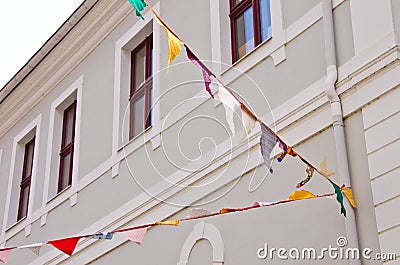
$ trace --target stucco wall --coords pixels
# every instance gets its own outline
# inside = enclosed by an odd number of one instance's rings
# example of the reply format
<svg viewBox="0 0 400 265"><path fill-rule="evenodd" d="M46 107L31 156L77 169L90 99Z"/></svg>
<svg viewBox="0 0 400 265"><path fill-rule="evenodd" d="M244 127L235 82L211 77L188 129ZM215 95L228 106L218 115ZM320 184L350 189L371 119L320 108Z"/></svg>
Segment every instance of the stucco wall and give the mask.
<svg viewBox="0 0 400 265"><path fill-rule="evenodd" d="M7 242L7 246L33 243L80 233L150 222L163 218L171 219L186 216L187 208L162 204L150 197L156 193L171 202L181 205L206 202L202 207L214 211L224 207L239 207L252 204L256 200L274 201L287 198L297 183L305 177L304 164L288 156L281 164L274 163L275 171L256 192L250 193L247 189L253 172L256 184L267 172L261 161L257 135L250 136L250 144L226 150L228 135L223 106L212 101L204 90L201 72L187 60L183 49L168 72L155 73L160 84L154 87L161 96L159 120L155 119L152 129L114 150L115 123L113 114L125 112L124 106L115 106L117 43L129 31L143 22L135 16L129 4L125 2L126 13L108 17L96 25L96 32L110 26L102 38L74 68L58 75L62 76L31 109L3 134L0 140L0 216L3 217L15 135L41 114L37 168L33 209L38 212L32 224L8 230L15 234ZM398 1L351 0L342 2L334 9L335 29L339 70L338 90L342 95L351 172L356 201L359 205L356 216L361 247L369 247L376 251L398 251L399 220L396 211L399 202L396 187L398 163L394 155L398 142L398 103L398 88L389 90L389 86L396 82L395 60L384 74L366 68L379 63L378 57L387 60L388 47L393 47L393 31L398 25L396 18ZM319 1L309 1L305 4L283 0L282 5L284 32L261 45L251 54L224 72L222 76L262 119L269 115L272 107L278 117L278 131L298 151L317 164L327 155L330 170L336 170L334 138L330 123L330 109L322 90L326 73L322 23L317 8ZM265 264L255 254L267 242L275 247L325 247L336 242L338 236L345 235L344 224L337 202L333 198L307 201L218 217L206 221L218 227L225 244L226 264ZM177 227L153 227L140 248L119 235L112 242L98 242L86 248L79 248L77 254L67 259L49 246L44 247L38 259L27 251L19 251L12 255L11 264L41 264L53 259L55 263L65 258L65 264L81 264L91 262L95 264L123 264L137 260L150 264L177 264L183 243L197 222L186 222ZM51 104L82 75L82 87L79 154L78 188L69 194L71 188L48 203L44 201L47 147L51 142L49 134ZM210 60L216 56L212 37L216 33L211 24L210 1L162 0L158 6L160 14L201 59ZM34 88L49 86L51 58L47 58L37 70L46 74L28 77L17 89L22 90L40 79ZM190 264L207 264L212 250L208 242L202 241L196 245L190 258ZM155 44L161 49L155 56L160 63L159 69L165 68L167 60L167 41L164 29L154 30ZM332 187L321 177L316 176L305 188L317 194L332 192ZM87 26L106 7L117 2L101 1L81 23ZM129 70L126 66L121 72L121 86L116 88L128 92L129 80L125 78ZM69 54L83 50L94 36L86 36ZM168 187L173 181L192 186L182 190L175 186ZM52 52L60 52L71 41L67 39ZM372 91L390 90L378 99ZM214 146L228 154L218 153L219 159L215 161ZM274 47L286 34L292 38ZM225 16L222 27L226 28L229 21ZM373 9L378 19L370 19ZM326 264L337 264L337 261L326 260ZM231 48L224 45L222 55ZM243 68L245 73L233 78ZM239 120L237 116L235 122L240 132ZM84 30L78 27L71 35ZM56 65L60 66L68 62L58 61ZM146 30L156 29L152 23ZM236 186L235 181L246 172ZM226 193L220 199L208 202ZM250 61L255 63L246 68ZM47 214L45 207L51 208ZM196 80L187 84L180 83Z"/></svg>

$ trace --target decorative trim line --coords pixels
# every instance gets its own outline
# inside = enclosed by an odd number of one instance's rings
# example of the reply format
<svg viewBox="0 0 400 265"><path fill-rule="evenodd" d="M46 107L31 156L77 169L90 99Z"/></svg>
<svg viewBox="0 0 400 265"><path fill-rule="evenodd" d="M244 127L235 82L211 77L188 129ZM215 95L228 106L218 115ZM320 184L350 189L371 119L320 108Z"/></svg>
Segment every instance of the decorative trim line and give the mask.
<svg viewBox="0 0 400 265"><path fill-rule="evenodd" d="M281 114L276 117L277 130L285 140L289 141L295 145L311 137L316 133L330 126L330 110L326 100L318 91L323 89L324 78L323 78L272 111ZM116 164L124 159L122 152L118 152L79 180L77 188L77 193L92 183L100 176L104 174ZM46 209L42 208L32 214L32 222L41 219L41 226L45 225L47 213L69 198L74 193L70 192L69 195L64 196L56 201L52 201L48 204ZM343 104L343 112L345 117L362 108L365 104L354 105L354 102L359 102L354 98L356 94L352 93L345 97ZM213 165L213 169L224 165L223 158L230 149L227 149L229 145L225 142L216 147L219 151L215 160L218 161L218 166ZM121 216L125 216L128 211L135 205L135 210L141 209L143 206L149 204L139 198L144 195L139 195L135 200L130 203L128 208L121 207ZM141 145L132 143L125 148L127 156L145 144L145 141L140 141ZM380 92L378 91L368 99L365 99L364 103L375 99L390 88L383 86ZM10 238L21 230L9 231L4 237L0 237L0 242ZM379 71L385 72L391 69L381 65L369 65L369 67L375 67L377 73ZM175 174L170 177L171 181L178 181L190 177L186 175L182 176ZM259 129L254 129L249 138L254 140L259 133ZM258 138L257 141L250 145L250 148L242 149L243 152L258 144ZM370 79L382 78L382 74L378 75L373 75ZM305 125L300 123L302 119L307 119L310 121ZM98 229L100 226L93 226L91 231ZM398 66L399 62L397 58L393 63ZM188 114L183 112L182 115L177 121ZM352 109L347 108L351 102ZM189 110L189 112L198 107L196 106ZM358 84L353 84L352 89ZM164 187L166 191L170 188ZM198 95L202 94L204 92L199 92ZM232 151L237 152L238 148ZM116 223L119 221L114 221L111 223ZM119 216L115 213L114 217ZM208 99L204 99L204 103ZM314 119L310 119L311 115ZM287 130L290 126L291 130ZM391 49L390 52L395 52Z"/></svg>
<svg viewBox="0 0 400 265"><path fill-rule="evenodd" d="M116 178L119 174L120 162L116 163L116 164L112 166L112 178Z"/></svg>

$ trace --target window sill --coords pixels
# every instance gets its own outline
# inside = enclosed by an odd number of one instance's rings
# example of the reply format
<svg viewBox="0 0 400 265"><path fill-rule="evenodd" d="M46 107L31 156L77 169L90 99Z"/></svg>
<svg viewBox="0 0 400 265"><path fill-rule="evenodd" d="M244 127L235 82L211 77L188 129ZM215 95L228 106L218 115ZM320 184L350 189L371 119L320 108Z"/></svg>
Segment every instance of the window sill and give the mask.
<svg viewBox="0 0 400 265"><path fill-rule="evenodd" d="M70 189L73 186L71 185L68 186L59 192L51 198L46 201L46 204L48 204L55 200L59 197L63 195L63 194L67 194L66 197L69 197L73 195L68 193L67 193Z"/></svg>
<svg viewBox="0 0 400 265"><path fill-rule="evenodd" d="M239 68L238 65L242 62L246 60L247 60L247 58L252 56L255 53L263 46L272 39L272 36L271 36L265 40L258 45L248 53L239 59L226 69L220 73L220 76L222 76L228 72L232 69L237 68L235 67ZM261 60L271 55L272 54L266 54Z"/></svg>
<svg viewBox="0 0 400 265"><path fill-rule="evenodd" d="M118 148L118 152L120 152L129 146L136 142L136 144L134 148L133 149L135 150L139 148L143 145L147 143L149 141L154 137L155 137L157 133L151 134L153 126L152 125L148 127L143 131L131 139L126 143L122 145ZM143 143L141 144L137 144L138 142L137 140L141 138L143 138Z"/></svg>
<svg viewBox="0 0 400 265"><path fill-rule="evenodd" d="M12 225L7 227L5 231L5 232L9 232L8 231L20 226L26 226L21 224L28 222L27 221L27 217L23 217L23 218L17 221L13 224Z"/></svg>

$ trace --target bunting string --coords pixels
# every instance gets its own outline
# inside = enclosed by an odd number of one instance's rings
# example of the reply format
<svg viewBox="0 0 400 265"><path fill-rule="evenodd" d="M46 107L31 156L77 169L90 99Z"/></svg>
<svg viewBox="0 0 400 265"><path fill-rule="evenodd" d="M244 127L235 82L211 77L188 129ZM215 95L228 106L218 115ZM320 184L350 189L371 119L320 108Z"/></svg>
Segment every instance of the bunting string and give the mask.
<svg viewBox="0 0 400 265"><path fill-rule="evenodd" d="M315 195L308 191L303 190L292 193L287 199L279 201L267 203L265 202L256 202L252 205L241 208L223 208L217 212L211 213L206 210L200 209L192 209L190 213L193 214L193 210L201 215L188 216L188 217L175 220L160 221L152 223L121 229L115 230L105 233L97 232L97 233L80 236L69 237L55 240L51 240L46 243L38 243L16 247L11 247L0 249L0 261L7 264L11 252L16 249L28 249L39 256L41 247L46 244L52 246L69 256L73 255L74 252L79 241L83 238L87 238L97 240L109 240L113 239L113 235L116 233L124 234L129 240L139 245L141 244L148 228L158 225L163 226L178 226L182 222L208 218L230 213L242 212L258 208L270 207L276 205L290 203L301 200L323 198L337 195L337 193L331 193L319 195ZM344 186L338 190L346 189L348 193L352 188Z"/></svg>
<svg viewBox="0 0 400 265"><path fill-rule="evenodd" d="M154 10L144 0L128 0L136 10L136 15L142 19L144 19L141 13L147 5L153 14L158 24L164 28L167 34L169 47L168 66L180 52L183 45L185 47L189 60L202 70L206 89L212 98L215 98L210 88L211 81L211 77L214 78L225 91L220 94L227 92L228 94L218 97L222 103L228 105L232 110L241 109L245 136L249 134L257 121L261 126L261 135L260 140L261 152L269 171L272 173L272 169L270 165L269 158L271 152L278 141L283 152L278 158L281 162L286 155L299 158L307 167L306 171L307 177L297 185L298 189L310 181L315 171L328 180L333 187L335 193L317 195L305 190L300 190L293 193L287 199L274 202L255 202L253 205L242 208L224 208L217 212L212 213L202 209L193 209L187 217L175 220L159 221L152 223L127 228L119 229L104 233L99 232L87 235L51 240L46 243L39 243L16 247L11 247L0 249L0 262L7 263L11 252L17 249L28 249L39 256L41 247L46 244L54 247L69 256L73 255L77 245L82 238L97 240L111 240L116 233L124 234L129 240L139 245L141 244L148 229L154 226L178 226L181 222L207 218L230 213L242 212L258 208L269 207L281 204L291 203L295 201L321 198L335 196L341 207L341 214L346 215L346 211L343 201L345 196L353 208L356 208L351 187L339 186L329 178L334 172L328 170L326 157L321 163L319 168L315 167L311 163L282 140L279 135L266 125L262 120L257 117L255 113L240 100L231 89L222 82L195 54ZM227 119L232 133L235 133L233 121L230 121L231 115L227 115Z"/></svg>
<svg viewBox="0 0 400 265"><path fill-rule="evenodd" d="M231 89L227 86L205 65L193 51L193 49L189 47L187 43L183 42L179 35L175 33L161 17L154 10L151 6L146 3L157 20L161 22L163 27L169 30L176 38L182 42L188 54L190 54L188 57L194 56L189 60L195 59L196 63L198 64L200 69L204 72L210 77L215 78L218 83L228 91L239 104L241 108L242 112L246 113L250 119L250 121L254 120L256 121L267 130L282 144L288 148L283 152L284 155L288 154L294 157L297 157L304 163L309 167L314 169L316 171L322 176L327 177L327 176L321 167L321 170L316 167L310 162L301 155L295 151L292 147L285 143L280 136L276 133L259 118L257 116L251 109L236 96ZM215 98L209 89L208 81L205 77L205 85L207 90L212 98ZM247 129L246 127L247 135L251 131L252 123ZM141 0L135 0L138 1L145 1Z"/></svg>

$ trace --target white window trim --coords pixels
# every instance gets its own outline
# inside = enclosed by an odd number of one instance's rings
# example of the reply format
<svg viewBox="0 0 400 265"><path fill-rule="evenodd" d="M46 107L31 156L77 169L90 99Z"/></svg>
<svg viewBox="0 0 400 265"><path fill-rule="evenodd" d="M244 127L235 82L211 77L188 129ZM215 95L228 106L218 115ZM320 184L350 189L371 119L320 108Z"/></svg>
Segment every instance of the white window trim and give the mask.
<svg viewBox="0 0 400 265"><path fill-rule="evenodd" d="M231 54L227 55L223 54L222 59L227 68L221 72L221 76L224 76L226 83L228 84L240 77L242 72L246 72L264 59L268 57L272 58L275 66L277 66L286 59L286 51L285 44L289 41L287 35L287 30L283 28L282 0L270 0L270 10L272 35L234 63L231 65ZM230 46L231 48L230 38L231 30L229 26L229 32L224 34L224 38L228 38ZM224 21L220 18L220 24ZM236 71L231 71L234 67ZM223 6L223 8L229 8L229 6L227 7Z"/></svg>
<svg viewBox="0 0 400 265"><path fill-rule="evenodd" d="M41 114L32 121L22 130L14 137L10 169L9 174L7 190L7 194L4 214L3 221L2 234L11 229L19 230L30 225L32 223L33 207L35 195L37 172L38 151L40 144L40 137L41 119L42 115ZM12 191L19 188L19 184L14 188L13 181L14 178L21 178L21 176L17 176L14 174L16 165L17 154L17 150L18 146L23 138L29 134L29 133L35 129L35 139L34 154L32 166L32 172L30 188L30 192L28 206L27 216L19 221L16 220L17 216L15 214L15 222L10 223L9 219L10 217L10 210ZM17 200L19 204L19 196L18 196ZM19 195L18 191L17 194Z"/></svg>
<svg viewBox="0 0 400 265"><path fill-rule="evenodd" d="M198 241L203 239L209 241L212 247L212 251L213 265L222 265L224 262L224 246L223 242L222 237L218 229L213 225L205 222L201 222L193 227L192 231L187 238L183 245L180 256L180 259L177 265L187 265L191 251Z"/></svg>
<svg viewBox="0 0 400 265"><path fill-rule="evenodd" d="M216 65L213 67L216 72L222 75L229 71L231 68L239 66L240 68L247 69L243 72L248 71L248 67L255 66L253 65L271 55L276 66L286 58L284 51L284 44L286 41L286 33L283 28L283 20L281 0L271 0L271 20L272 36L265 40L233 64L232 65L231 48L227 49L222 49L222 47L231 47L231 40L230 36L231 32L229 14L230 10L229 1L218 1L210 0L210 8L212 43L212 57L214 62L221 62L225 67ZM262 48L262 52L258 52L256 56L250 56L256 51ZM251 61L246 63L239 63L243 61ZM278 56L275 54L278 49ZM221 41L225 41L223 46ZM252 59L243 59L249 57ZM222 70L223 67L227 70Z"/></svg>
<svg viewBox="0 0 400 265"><path fill-rule="evenodd" d="M113 129L112 152L114 158L123 147L133 142L135 146L134 149L138 148L148 141L154 141L153 149L157 148L160 145L157 145L161 127L161 122L160 105L156 104L152 110L152 123L151 127L128 142L122 142L123 124L120 117L121 109L121 96L121 91L124 89L129 89L129 87L122 87L121 83L123 66L122 61L125 46L140 32L148 25L152 22L153 44L153 52L155 55L160 54L160 27L153 19L153 15L150 11L143 14L144 20L140 20L136 23L120 38L116 41L115 46L114 89L113 120ZM160 97L160 81L156 74L153 78L153 98L156 99ZM160 56L153 56L153 70L155 74L160 70ZM152 8L158 13L160 9L159 2ZM146 141L135 141L136 139L144 137Z"/></svg>
<svg viewBox="0 0 400 265"><path fill-rule="evenodd" d="M80 135L81 119L82 99L83 75L76 80L56 99L51 104L50 113L49 132L48 137L49 141L47 146L45 175L43 195L42 207L48 207L53 208L52 205L58 205L68 198L71 198L71 206L76 205L76 196L74 196L78 190L78 180L79 158ZM76 98L77 102L76 109L75 132L75 140L74 144L77 148L74 148L72 178L72 183L70 187L56 194L50 198L49 196L51 188L55 188L50 186L50 178L58 177L58 173L55 177L51 173L51 165L56 160L58 164L59 157L58 154L54 154L53 149L54 142L53 140L56 128L55 122L57 109L67 98L71 96L76 91Z"/></svg>

